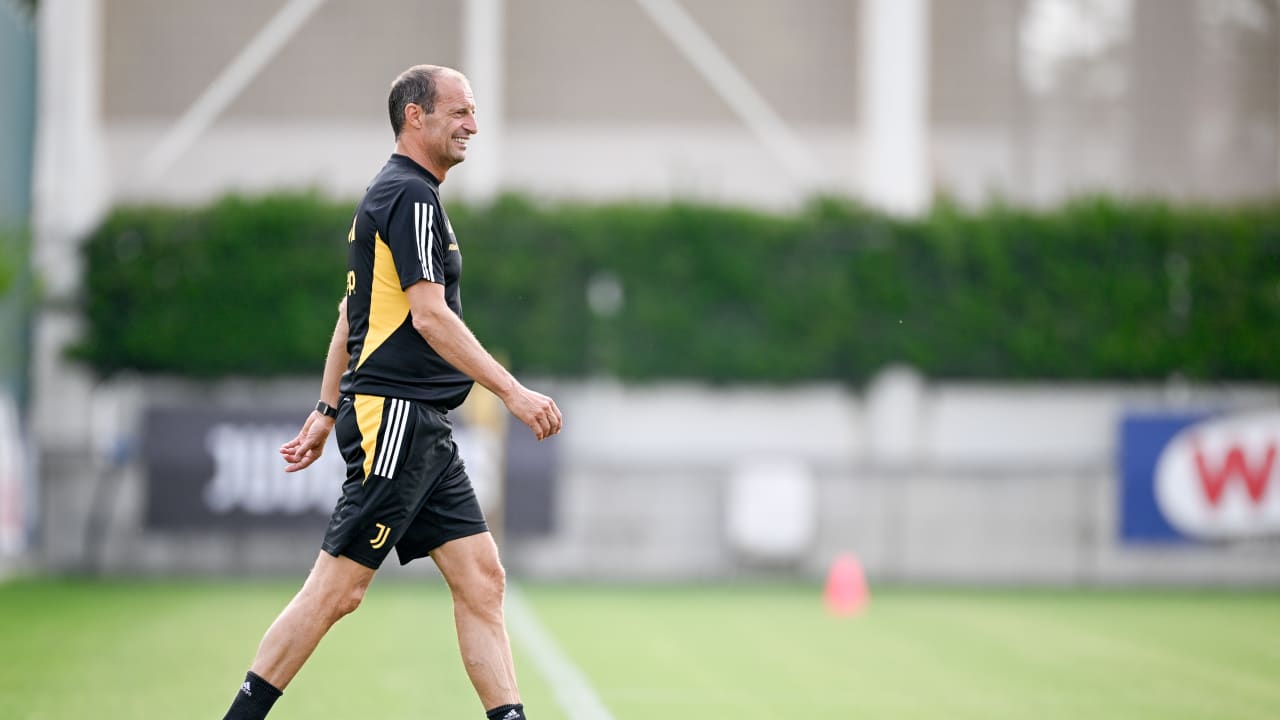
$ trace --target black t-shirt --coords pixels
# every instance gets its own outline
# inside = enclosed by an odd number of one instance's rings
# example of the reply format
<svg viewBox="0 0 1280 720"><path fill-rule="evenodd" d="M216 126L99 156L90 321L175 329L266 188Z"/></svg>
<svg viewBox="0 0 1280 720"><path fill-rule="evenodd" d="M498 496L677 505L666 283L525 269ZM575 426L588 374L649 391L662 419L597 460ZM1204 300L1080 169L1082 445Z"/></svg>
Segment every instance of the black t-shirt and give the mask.
<svg viewBox="0 0 1280 720"><path fill-rule="evenodd" d="M350 363L342 378L341 390L345 394L363 394L419 400L448 410L459 406L473 385L472 380L442 358L413 326L405 289L422 280L444 284L447 307L462 318L459 290L462 257L454 234L439 199L439 182L424 168L404 155L394 154L371 183L359 205L348 237L347 314L350 330L348 344Z"/></svg>

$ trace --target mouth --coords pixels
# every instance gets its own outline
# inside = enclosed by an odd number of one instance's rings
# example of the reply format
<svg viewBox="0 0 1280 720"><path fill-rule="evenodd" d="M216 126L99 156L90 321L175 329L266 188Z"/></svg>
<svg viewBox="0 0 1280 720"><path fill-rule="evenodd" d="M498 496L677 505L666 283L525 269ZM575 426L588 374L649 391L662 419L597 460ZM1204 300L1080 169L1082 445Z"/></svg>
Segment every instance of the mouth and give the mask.
<svg viewBox="0 0 1280 720"><path fill-rule="evenodd" d="M466 150L470 139L469 136L456 136L452 138L452 140L455 146L463 150Z"/></svg>

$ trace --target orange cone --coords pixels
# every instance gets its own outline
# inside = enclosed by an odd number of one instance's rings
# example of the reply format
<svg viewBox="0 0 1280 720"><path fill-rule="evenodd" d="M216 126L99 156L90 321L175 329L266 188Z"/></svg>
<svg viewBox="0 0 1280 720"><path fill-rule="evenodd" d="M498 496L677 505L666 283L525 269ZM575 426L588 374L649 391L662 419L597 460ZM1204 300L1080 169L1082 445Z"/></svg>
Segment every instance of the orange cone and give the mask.
<svg viewBox="0 0 1280 720"><path fill-rule="evenodd" d="M830 614L838 616L853 616L864 610L870 598L863 568L855 555L848 553L839 555L833 562L828 573L824 596L825 605Z"/></svg>

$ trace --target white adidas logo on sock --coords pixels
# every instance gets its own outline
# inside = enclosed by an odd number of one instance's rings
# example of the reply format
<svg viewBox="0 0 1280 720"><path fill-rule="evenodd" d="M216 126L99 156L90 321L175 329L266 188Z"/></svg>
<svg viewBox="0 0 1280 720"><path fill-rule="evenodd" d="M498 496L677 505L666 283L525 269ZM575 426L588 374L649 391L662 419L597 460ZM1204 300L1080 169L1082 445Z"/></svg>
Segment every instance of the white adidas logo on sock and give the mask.
<svg viewBox="0 0 1280 720"><path fill-rule="evenodd" d="M246 680L241 687L241 692L248 696L252 697L251 687L249 681Z"/></svg>
<svg viewBox="0 0 1280 720"><path fill-rule="evenodd" d="M515 718L519 718L520 716L519 712L515 709L511 709L501 720L511 720Z"/></svg>

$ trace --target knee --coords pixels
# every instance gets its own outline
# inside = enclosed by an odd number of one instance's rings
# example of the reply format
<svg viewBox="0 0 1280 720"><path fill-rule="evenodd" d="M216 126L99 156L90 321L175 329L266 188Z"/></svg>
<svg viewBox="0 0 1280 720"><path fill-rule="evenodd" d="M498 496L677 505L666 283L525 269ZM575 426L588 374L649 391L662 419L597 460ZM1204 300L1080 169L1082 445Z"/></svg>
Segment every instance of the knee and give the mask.
<svg viewBox="0 0 1280 720"><path fill-rule="evenodd" d="M455 602L464 605L468 610L480 614L492 614L501 615L506 583L506 574L501 564L494 562L479 569L468 577L467 581L454 590Z"/></svg>
<svg viewBox="0 0 1280 720"><path fill-rule="evenodd" d="M336 596L331 604L334 610L336 616L340 618L353 612L360 606L367 588L364 586L357 586L337 593Z"/></svg>
<svg viewBox="0 0 1280 720"><path fill-rule="evenodd" d="M362 585L351 586L310 587L304 588L304 593L307 597L309 605L320 615L328 617L330 622L334 622L355 611L360 605L368 586Z"/></svg>

